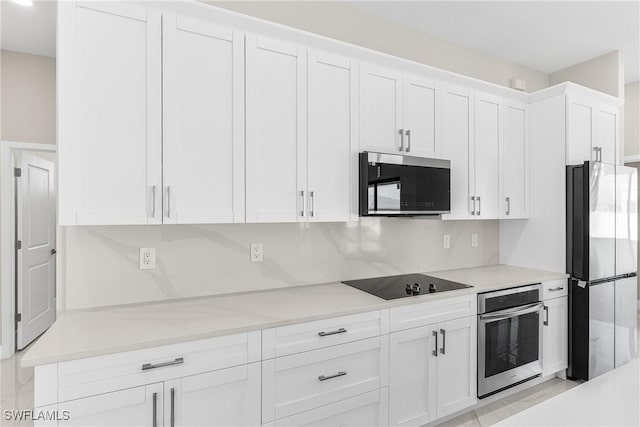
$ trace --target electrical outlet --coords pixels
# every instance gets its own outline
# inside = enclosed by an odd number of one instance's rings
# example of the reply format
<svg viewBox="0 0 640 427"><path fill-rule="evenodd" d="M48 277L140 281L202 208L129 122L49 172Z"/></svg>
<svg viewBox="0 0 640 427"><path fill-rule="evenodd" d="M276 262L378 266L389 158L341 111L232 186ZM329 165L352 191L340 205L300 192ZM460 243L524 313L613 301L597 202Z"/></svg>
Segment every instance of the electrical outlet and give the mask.
<svg viewBox="0 0 640 427"><path fill-rule="evenodd" d="M156 268L156 248L140 248L139 267L141 270L152 269Z"/></svg>
<svg viewBox="0 0 640 427"><path fill-rule="evenodd" d="M253 263L258 262L262 262L263 260L263 244L261 243L251 243L250 248L250 261Z"/></svg>
<svg viewBox="0 0 640 427"><path fill-rule="evenodd" d="M477 248L478 246L478 234L475 233L471 235L471 247L473 248Z"/></svg>
<svg viewBox="0 0 640 427"><path fill-rule="evenodd" d="M443 241L443 248L446 249L450 249L451 242L450 239L450 235L448 234L444 234Z"/></svg>

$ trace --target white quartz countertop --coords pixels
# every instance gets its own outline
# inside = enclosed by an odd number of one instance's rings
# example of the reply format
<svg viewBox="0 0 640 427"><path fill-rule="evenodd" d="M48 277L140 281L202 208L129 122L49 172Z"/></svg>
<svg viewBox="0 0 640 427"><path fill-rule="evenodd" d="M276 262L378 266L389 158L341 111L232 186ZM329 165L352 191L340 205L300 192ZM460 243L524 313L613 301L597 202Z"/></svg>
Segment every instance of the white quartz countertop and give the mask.
<svg viewBox="0 0 640 427"><path fill-rule="evenodd" d="M502 265L424 273L440 278L459 282L473 286L465 289L387 301L338 282L315 285L296 286L262 291L99 308L94 309L69 311L60 316L50 329L32 345L22 359L22 366L33 366L140 349L297 323L427 301L435 299L465 295L545 281L567 278L566 274Z"/></svg>
<svg viewBox="0 0 640 427"><path fill-rule="evenodd" d="M494 425L504 427L513 426L640 426L640 358L629 363L600 376L508 418Z"/></svg>

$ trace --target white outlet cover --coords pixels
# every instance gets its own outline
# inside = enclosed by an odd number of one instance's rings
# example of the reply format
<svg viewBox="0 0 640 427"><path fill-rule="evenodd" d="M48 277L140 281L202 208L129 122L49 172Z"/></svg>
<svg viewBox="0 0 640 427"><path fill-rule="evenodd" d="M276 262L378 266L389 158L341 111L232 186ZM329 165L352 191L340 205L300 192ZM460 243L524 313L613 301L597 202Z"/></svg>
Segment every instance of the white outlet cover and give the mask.
<svg viewBox="0 0 640 427"><path fill-rule="evenodd" d="M471 235L471 247L473 248L477 248L478 246L478 234L475 233Z"/></svg>
<svg viewBox="0 0 640 427"><path fill-rule="evenodd" d="M140 248L139 263L139 267L141 270L152 269L156 268L156 248L152 248L146 247L148 248Z"/></svg>
<svg viewBox="0 0 640 427"><path fill-rule="evenodd" d="M251 243L250 248L250 261L253 263L258 262L262 262L263 260L263 244L261 243Z"/></svg>
<svg viewBox="0 0 640 427"><path fill-rule="evenodd" d="M448 234L444 234L443 239L443 248L446 249L450 249L451 243L450 235Z"/></svg>

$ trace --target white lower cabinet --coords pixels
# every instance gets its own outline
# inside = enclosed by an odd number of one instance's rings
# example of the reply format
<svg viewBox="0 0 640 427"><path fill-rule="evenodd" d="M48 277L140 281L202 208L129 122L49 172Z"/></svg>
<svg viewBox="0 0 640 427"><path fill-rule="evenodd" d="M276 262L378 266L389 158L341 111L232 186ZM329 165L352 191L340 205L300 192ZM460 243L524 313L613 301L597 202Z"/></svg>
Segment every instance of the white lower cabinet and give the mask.
<svg viewBox="0 0 640 427"><path fill-rule="evenodd" d="M382 427L388 425L388 388L382 388L382 389L366 393L312 410L276 421L272 423L266 424L263 427L288 427L311 426L323 427L332 426L364 426L373 427L377 426Z"/></svg>
<svg viewBox="0 0 640 427"><path fill-rule="evenodd" d="M472 405L476 403L476 316L470 316L440 323L397 332L390 334L390 381L389 424L393 426L420 426L431 422Z"/></svg>
<svg viewBox="0 0 640 427"><path fill-rule="evenodd" d="M389 348L387 335L377 337L263 361L262 368L262 419L264 423L287 417L362 394L380 389L388 384Z"/></svg>
<svg viewBox="0 0 640 427"><path fill-rule="evenodd" d="M91 426L163 426L163 383L157 383L83 398L58 404L58 410L61 415L63 411L68 411L69 420L59 420L57 426L76 426L80 427Z"/></svg>
<svg viewBox="0 0 640 427"><path fill-rule="evenodd" d="M557 298L544 301L544 310L543 347L543 376L553 374L568 367L568 296Z"/></svg>

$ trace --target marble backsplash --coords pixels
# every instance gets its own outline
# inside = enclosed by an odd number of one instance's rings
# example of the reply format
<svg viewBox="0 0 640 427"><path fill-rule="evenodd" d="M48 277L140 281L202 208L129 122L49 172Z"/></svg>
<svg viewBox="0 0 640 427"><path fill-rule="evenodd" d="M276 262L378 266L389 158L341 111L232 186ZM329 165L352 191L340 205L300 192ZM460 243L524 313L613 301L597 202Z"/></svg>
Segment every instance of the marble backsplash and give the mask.
<svg viewBox="0 0 640 427"><path fill-rule="evenodd" d="M394 274L479 266L499 263L499 221L449 221L397 218L364 218L357 222L312 224L260 224L62 227L60 236L65 246L65 257L59 259L61 271L58 292L58 307L64 310L266 289ZM139 247L155 247L157 251L157 269L139 270ZM249 248L252 241L264 244L264 262L249 263ZM443 234L451 234L451 249L443 249ZM479 247L471 248L471 233L479 234Z"/></svg>

